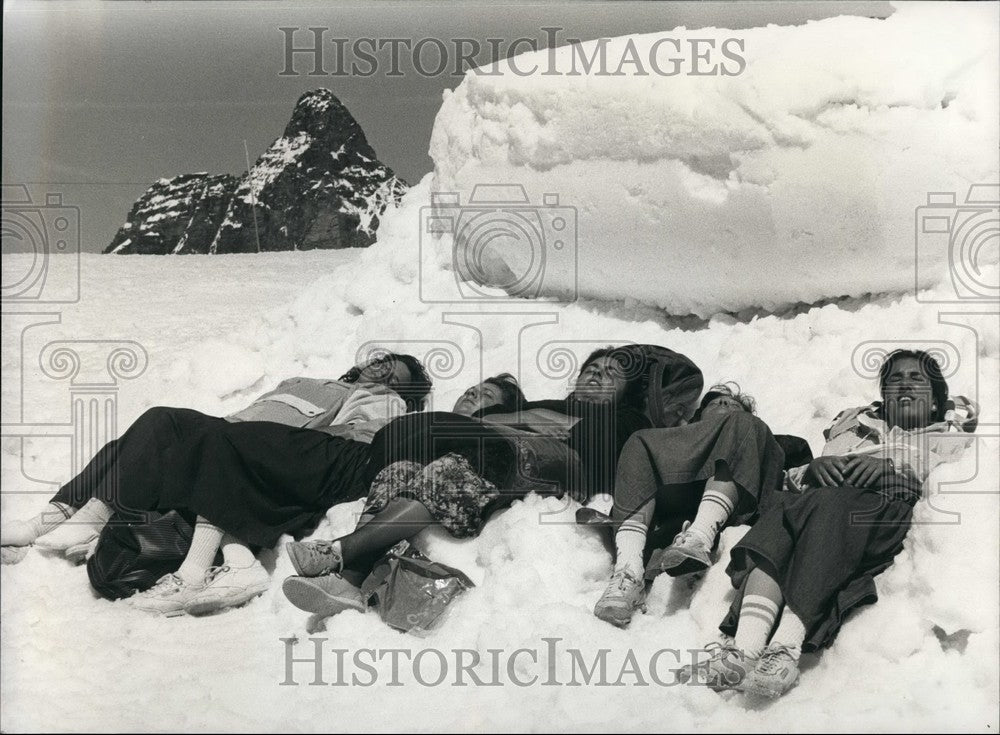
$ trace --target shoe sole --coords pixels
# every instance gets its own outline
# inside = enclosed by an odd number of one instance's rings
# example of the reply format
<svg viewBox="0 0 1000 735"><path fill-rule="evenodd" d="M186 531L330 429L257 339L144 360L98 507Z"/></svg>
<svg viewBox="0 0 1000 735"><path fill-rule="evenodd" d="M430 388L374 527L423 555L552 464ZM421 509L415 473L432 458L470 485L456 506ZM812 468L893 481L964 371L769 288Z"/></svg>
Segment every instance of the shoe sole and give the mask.
<svg viewBox="0 0 1000 735"><path fill-rule="evenodd" d="M771 700L776 699L782 696L792 689L798 683L798 676L787 687L781 690L775 690L769 687L761 686L752 680L747 682L743 690L746 694Z"/></svg>
<svg viewBox="0 0 1000 735"><path fill-rule="evenodd" d="M150 615L154 615L164 617L174 617L183 616L186 612L184 608L177 610L164 611L155 609L141 607L133 604L132 608L136 610Z"/></svg>
<svg viewBox="0 0 1000 735"><path fill-rule="evenodd" d="M627 627L630 623L636 612L640 612L645 613L647 609L644 603L630 609L614 608L608 608L601 610L595 609L594 613L595 617L618 627L623 628ZM628 615L619 617L614 614L620 612Z"/></svg>
<svg viewBox="0 0 1000 735"><path fill-rule="evenodd" d="M360 600L328 594L308 577L289 577L283 582L282 591L289 602L299 609L312 613L328 616L337 614L346 610L355 610L359 612L364 612L366 608Z"/></svg>
<svg viewBox="0 0 1000 735"><path fill-rule="evenodd" d="M204 615L219 611L244 605L266 592L270 586L270 580L246 587L239 595L229 596L219 593L208 595L201 599L196 598L188 602L184 608L186 613L195 616Z"/></svg>
<svg viewBox="0 0 1000 735"><path fill-rule="evenodd" d="M702 559L688 555L676 550L666 549L661 549L653 552L644 575L645 579L650 580L654 579L661 574L665 573L672 577L678 577L696 573L708 569L710 565Z"/></svg>

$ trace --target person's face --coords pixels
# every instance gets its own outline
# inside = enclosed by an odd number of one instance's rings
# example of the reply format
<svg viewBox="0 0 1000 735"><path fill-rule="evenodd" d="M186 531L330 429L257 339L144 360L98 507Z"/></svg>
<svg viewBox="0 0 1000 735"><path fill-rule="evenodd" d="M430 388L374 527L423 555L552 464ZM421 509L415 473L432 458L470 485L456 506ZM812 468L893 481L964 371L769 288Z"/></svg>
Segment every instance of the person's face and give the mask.
<svg viewBox="0 0 1000 735"><path fill-rule="evenodd" d="M925 427L932 422L935 409L931 382L916 358L903 357L895 360L884 384L883 395L887 421L890 426L897 426L904 429L915 429Z"/></svg>
<svg viewBox="0 0 1000 735"><path fill-rule="evenodd" d="M577 379L574 392L578 400L590 402L599 402L620 401L623 397L628 384L621 364L614 358L606 356L593 361L584 367Z"/></svg>
<svg viewBox="0 0 1000 735"><path fill-rule="evenodd" d="M502 404L503 398L501 389L493 383L483 382L466 390L454 405L453 413L469 416L482 409Z"/></svg>
<svg viewBox="0 0 1000 735"><path fill-rule="evenodd" d="M359 378L359 382L382 384L393 389L412 380L412 374L406 365L401 361L397 361L390 357L376 358L363 367Z"/></svg>
<svg viewBox="0 0 1000 735"><path fill-rule="evenodd" d="M719 395L710 400L701 410L701 417L727 414L745 410L743 406L735 399L726 395Z"/></svg>

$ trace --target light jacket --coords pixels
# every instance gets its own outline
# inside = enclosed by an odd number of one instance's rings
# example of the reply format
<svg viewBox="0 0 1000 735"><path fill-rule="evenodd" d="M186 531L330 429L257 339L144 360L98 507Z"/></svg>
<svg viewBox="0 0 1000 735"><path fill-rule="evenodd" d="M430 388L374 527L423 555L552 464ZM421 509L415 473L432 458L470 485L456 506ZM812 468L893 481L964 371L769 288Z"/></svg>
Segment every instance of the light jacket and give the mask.
<svg viewBox="0 0 1000 735"><path fill-rule="evenodd" d="M407 412L404 400L388 387L379 384L359 383L348 383L336 380L297 377L283 381L273 390L261 396L244 409L225 417L228 421L269 421L295 427L315 429L361 441L369 441L376 430L392 419Z"/></svg>
<svg viewBox="0 0 1000 735"><path fill-rule="evenodd" d="M975 430L978 420L976 404L961 395L949 399L943 420L913 431L889 426L881 417L882 402L877 401L867 406L853 408L841 411L823 433L826 443L822 452L822 456L872 455L892 460L895 471L910 475L922 484L936 467L945 462L956 461L974 439L967 435ZM788 470L785 489L800 491L810 486L804 478L808 464Z"/></svg>

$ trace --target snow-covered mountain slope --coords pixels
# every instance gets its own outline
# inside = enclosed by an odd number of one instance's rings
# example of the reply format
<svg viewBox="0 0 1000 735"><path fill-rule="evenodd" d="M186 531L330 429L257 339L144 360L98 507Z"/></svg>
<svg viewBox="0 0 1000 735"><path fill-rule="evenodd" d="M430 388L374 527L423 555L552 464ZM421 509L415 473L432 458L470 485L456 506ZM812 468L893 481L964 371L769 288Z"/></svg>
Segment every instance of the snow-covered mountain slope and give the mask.
<svg viewBox="0 0 1000 735"><path fill-rule="evenodd" d="M328 89L318 89L304 94L298 101L285 131L243 176L237 178L229 175L187 174L157 182L136 202L127 220L105 252L122 254L143 253L165 254L257 252L257 237L262 251L355 247L370 245L385 207L396 204L407 185L379 161L356 120Z"/></svg>
<svg viewBox="0 0 1000 735"><path fill-rule="evenodd" d="M681 29L569 46L515 57L516 72L467 73L459 88L446 96L431 139L436 191L456 195L467 226L458 261L474 261L465 276L523 292L639 300L678 314L710 315L759 305L773 311L789 304L926 287L937 281L948 260L949 240L929 231L915 235L916 208L927 205L929 192L953 193L955 202L933 213L953 218L975 184L1000 183L1000 92L997 75L999 10L997 4L901 3L887 20L842 16L794 27ZM986 281L976 270L1000 259L997 236L953 226L956 263L968 289L1000 294L995 270ZM475 213L517 208L534 218L517 229ZM484 203L484 184L519 184L527 196L502 195ZM995 219L999 196L995 188L974 195ZM560 233L551 226L558 216L572 224ZM542 253L545 273L533 277ZM559 204L547 205L545 195L557 195ZM449 240L441 260L453 258ZM588 73L583 59L596 60Z"/></svg>

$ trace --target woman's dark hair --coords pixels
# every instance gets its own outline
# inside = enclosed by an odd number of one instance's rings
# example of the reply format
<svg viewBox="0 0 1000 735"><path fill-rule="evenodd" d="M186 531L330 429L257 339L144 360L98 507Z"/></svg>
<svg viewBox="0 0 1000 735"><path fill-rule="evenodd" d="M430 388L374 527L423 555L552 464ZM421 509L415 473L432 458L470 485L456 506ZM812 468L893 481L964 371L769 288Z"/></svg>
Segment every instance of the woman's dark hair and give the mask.
<svg viewBox="0 0 1000 735"><path fill-rule="evenodd" d="M600 358L610 357L620 363L626 382L626 388L622 398L620 404L640 411L644 410L649 380L649 371L646 364L633 352L620 347L609 346L594 350L583 362L578 373L578 378L589 365Z"/></svg>
<svg viewBox="0 0 1000 735"><path fill-rule="evenodd" d="M695 422L699 420L704 409L711 401L721 396L729 397L739 403L746 412L756 416L756 400L750 395L742 392L739 384L734 381L727 381L723 383L713 385L703 397L691 420Z"/></svg>
<svg viewBox="0 0 1000 735"><path fill-rule="evenodd" d="M886 383L896 361L905 358L915 359L930 383L935 407L932 415L935 421L943 420L946 412L949 388L940 365L932 355L922 350L914 350L898 349L887 355L879 369L879 391L884 400Z"/></svg>
<svg viewBox="0 0 1000 735"><path fill-rule="evenodd" d="M425 399L432 387L432 381L421 362L412 355L387 352L371 359L364 366L354 366L339 379L347 383L353 383L357 382L364 367L383 364L387 365L386 372L392 370L395 362L400 362L406 366L411 377L409 381L400 383L392 388L404 401L409 412L418 411L423 408Z"/></svg>
<svg viewBox="0 0 1000 735"><path fill-rule="evenodd" d="M500 406L490 408L501 408L507 411L517 411L526 400L526 399L515 376L509 373L503 373L487 378L483 382L496 386L501 392L501 402Z"/></svg>

